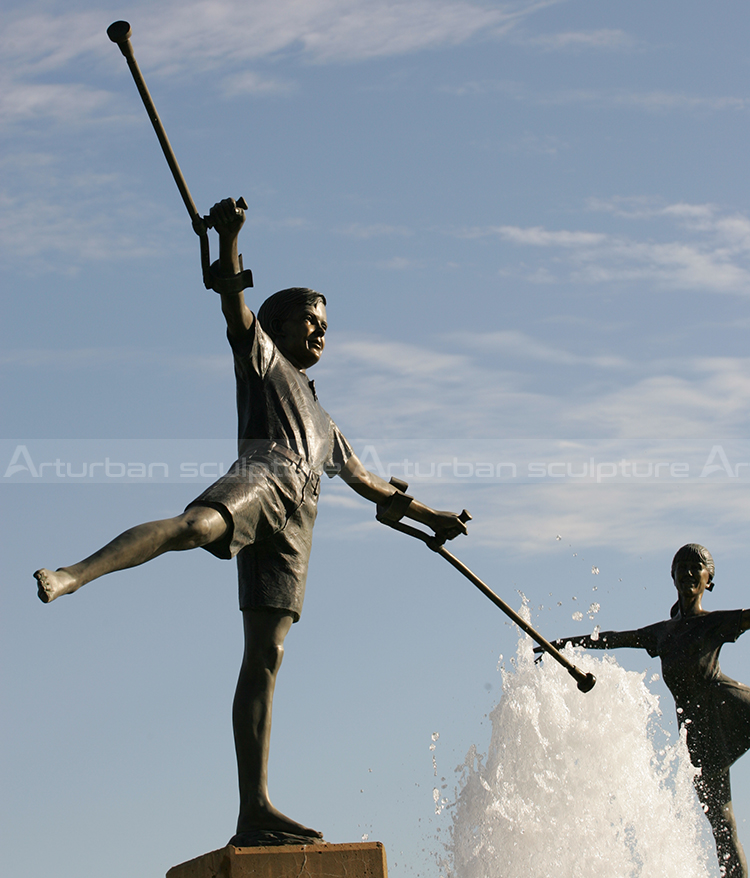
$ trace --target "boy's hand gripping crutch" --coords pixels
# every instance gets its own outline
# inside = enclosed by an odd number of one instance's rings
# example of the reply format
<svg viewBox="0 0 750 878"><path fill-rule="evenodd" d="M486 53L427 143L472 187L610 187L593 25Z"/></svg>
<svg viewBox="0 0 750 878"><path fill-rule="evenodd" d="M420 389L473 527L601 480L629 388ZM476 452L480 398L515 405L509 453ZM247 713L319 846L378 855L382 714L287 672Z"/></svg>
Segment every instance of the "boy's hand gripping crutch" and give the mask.
<svg viewBox="0 0 750 878"><path fill-rule="evenodd" d="M376 514L377 520L386 525L423 541L429 548L439 554L468 579L500 609L537 642L541 648L565 668L576 681L578 689L585 693L594 687L596 680L594 675L580 670L497 595L465 565L444 547L444 540L437 535L432 535L416 527L403 523L401 519L411 499L405 493L409 484L399 479L391 478L390 482L398 491L387 504L379 505ZM464 509L459 517L461 521L468 522L472 516Z"/></svg>

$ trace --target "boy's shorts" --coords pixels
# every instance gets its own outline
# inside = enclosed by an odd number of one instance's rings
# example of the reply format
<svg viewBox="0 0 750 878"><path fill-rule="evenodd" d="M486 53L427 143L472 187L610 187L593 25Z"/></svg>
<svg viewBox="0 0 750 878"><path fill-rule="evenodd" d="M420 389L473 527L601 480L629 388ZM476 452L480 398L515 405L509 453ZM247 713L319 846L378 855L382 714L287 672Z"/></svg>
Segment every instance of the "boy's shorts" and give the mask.
<svg viewBox="0 0 750 878"><path fill-rule="evenodd" d="M223 538L203 547L221 559L237 556L240 610L267 608L287 611L297 621L301 614L321 478L302 461L295 463L269 450L238 459L227 473L208 488L186 507L205 506L217 509L227 521L228 529Z"/></svg>

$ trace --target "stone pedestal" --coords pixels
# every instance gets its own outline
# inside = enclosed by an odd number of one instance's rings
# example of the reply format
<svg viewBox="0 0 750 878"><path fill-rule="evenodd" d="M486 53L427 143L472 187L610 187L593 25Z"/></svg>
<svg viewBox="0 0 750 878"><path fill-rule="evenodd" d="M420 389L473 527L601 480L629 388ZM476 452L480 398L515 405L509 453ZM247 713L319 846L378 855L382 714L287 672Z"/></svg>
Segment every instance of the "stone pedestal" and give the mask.
<svg viewBox="0 0 750 878"><path fill-rule="evenodd" d="M288 845L268 847L235 847L230 845L174 867L168 871L167 878L330 878L387 878L385 847L377 841L363 843L341 844Z"/></svg>

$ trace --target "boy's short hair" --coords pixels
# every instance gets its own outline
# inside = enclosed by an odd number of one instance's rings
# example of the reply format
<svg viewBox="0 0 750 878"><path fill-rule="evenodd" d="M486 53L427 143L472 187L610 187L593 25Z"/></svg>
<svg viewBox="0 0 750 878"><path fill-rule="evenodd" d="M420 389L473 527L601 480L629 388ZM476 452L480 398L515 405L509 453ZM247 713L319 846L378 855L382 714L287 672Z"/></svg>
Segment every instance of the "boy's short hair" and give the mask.
<svg viewBox="0 0 750 878"><path fill-rule="evenodd" d="M671 574L673 579L676 565L681 561L686 560L698 560L709 570L709 583L713 582L715 570L715 564L710 552L704 546L697 544L686 544L677 551L672 561Z"/></svg>
<svg viewBox="0 0 750 878"><path fill-rule="evenodd" d="M294 310L302 306L313 304L320 300L326 305L325 295L309 288L294 287L279 291L267 298L258 309L257 317L263 330L273 339L275 335L273 324L277 321L284 322Z"/></svg>

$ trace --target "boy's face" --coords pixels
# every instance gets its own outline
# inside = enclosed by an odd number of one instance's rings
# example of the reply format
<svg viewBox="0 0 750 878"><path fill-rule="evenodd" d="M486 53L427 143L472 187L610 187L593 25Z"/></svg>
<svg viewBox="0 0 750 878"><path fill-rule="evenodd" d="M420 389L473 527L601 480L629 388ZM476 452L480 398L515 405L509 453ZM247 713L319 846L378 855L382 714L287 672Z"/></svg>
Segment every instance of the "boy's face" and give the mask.
<svg viewBox="0 0 750 878"><path fill-rule="evenodd" d="M688 597L704 594L710 580L710 572L703 562L697 558L693 559L681 560L675 564L673 575L674 582L679 594Z"/></svg>
<svg viewBox="0 0 750 878"><path fill-rule="evenodd" d="M299 369L309 368L318 362L325 346L325 335L327 328L326 307L319 298L314 304L303 305L293 310L280 327L279 331L274 338L274 342L283 354Z"/></svg>

